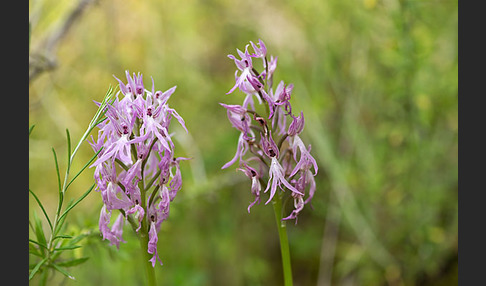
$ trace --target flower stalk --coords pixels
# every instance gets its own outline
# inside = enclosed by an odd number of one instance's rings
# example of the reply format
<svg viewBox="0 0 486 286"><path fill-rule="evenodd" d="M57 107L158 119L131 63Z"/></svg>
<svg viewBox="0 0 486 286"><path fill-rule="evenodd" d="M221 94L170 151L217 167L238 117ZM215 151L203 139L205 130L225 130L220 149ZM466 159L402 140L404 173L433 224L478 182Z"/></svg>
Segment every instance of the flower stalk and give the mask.
<svg viewBox="0 0 486 286"><path fill-rule="evenodd" d="M238 70L235 73L235 85L226 93L229 94L238 89L246 95L242 105L229 105L220 103L227 111L228 118L233 127L241 132L237 144L235 156L221 168L225 169L238 161L240 170L251 180L251 192L255 199L248 207L248 213L255 204L260 204L262 193L262 186L264 186L263 193L270 194L265 204L272 202L275 214L280 244L285 285L292 285L292 273L286 221L294 219L296 225L299 213L303 210L305 204L309 203L314 195L316 187L314 177L317 173L318 169L317 163L310 153L311 145L306 146L299 136L304 128L304 117L302 112L298 115L293 115L290 101L293 88L293 84L286 84L282 80L276 88L272 88L273 77L277 64L277 58L272 56L268 60L266 46L260 39L257 45L252 42L245 47L244 52L237 49L239 58L231 54L227 56L233 60ZM287 199L293 199L294 208L288 216L284 216ZM259 73L256 63L260 59L263 67ZM265 113L257 111L258 103ZM253 53L248 49L251 43Z"/></svg>
<svg viewBox="0 0 486 286"><path fill-rule="evenodd" d="M155 286L156 284L155 271L150 260L152 257L150 253L148 251L148 247L149 239L148 232L144 233L142 231L139 236L139 240L142 251L142 259L143 259L142 263L144 266L146 274L147 280L147 285L150 286Z"/></svg>
<svg viewBox="0 0 486 286"><path fill-rule="evenodd" d="M283 196L279 195L274 197L272 203L276 220L277 230L278 230L280 246L283 271L284 279L284 286L293 286L292 273L289 245L287 233L286 221L282 220L283 216L282 215L282 197Z"/></svg>
<svg viewBox="0 0 486 286"><path fill-rule="evenodd" d="M96 140L92 137L90 143L97 155L97 160L90 166L95 168L94 176L96 184L96 191L100 192L103 203L100 215L99 227L102 237L118 248L123 241L123 226L128 221L138 236L143 253L148 285L155 285L155 275L154 268L157 261L162 265L157 250L158 233L162 223L168 218L170 205L182 185L182 180L179 163L189 158L176 157L170 129L172 119L176 119L187 132L184 119L166 103L175 90L175 86L164 92L156 91L153 79L151 90L145 89L141 73L132 76L126 71L127 83L115 77L119 84L120 91L116 94L114 99L106 108L107 120L97 125L100 129ZM111 218L113 210L120 210L118 216L113 223Z"/></svg>

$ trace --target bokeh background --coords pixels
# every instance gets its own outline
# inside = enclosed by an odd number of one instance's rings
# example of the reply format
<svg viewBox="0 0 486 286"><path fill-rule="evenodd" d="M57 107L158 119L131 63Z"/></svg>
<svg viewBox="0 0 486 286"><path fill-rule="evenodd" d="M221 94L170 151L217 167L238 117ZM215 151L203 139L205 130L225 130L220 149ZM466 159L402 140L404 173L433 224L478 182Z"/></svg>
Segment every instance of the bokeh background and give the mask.
<svg viewBox="0 0 486 286"><path fill-rule="evenodd" d="M234 64L226 55L243 49L249 41L264 40L269 53L279 58L275 79L295 84L291 101L294 110L305 112L306 125L302 137L309 144L318 163L317 190L311 207L307 206L300 215L298 224L288 223L288 231L295 285L457 285L458 207L458 73L458 1L378 0L279 1L186 0L90 1L56 45L46 50L44 43L66 22L67 16L80 5L78 1L29 0L29 20L31 24L30 63L41 67L46 58L55 59L55 66L29 81L29 125L36 124L29 141L29 188L36 192L53 217L57 203L57 182L51 147L56 149L64 173L66 150L65 128L69 129L74 143L80 139L97 108L93 101L100 101L110 85L117 85L114 75L123 80L125 70L143 73L146 86L153 76L157 89L165 90L177 84L177 89L169 103L185 119L189 134L174 126L178 155L194 158L182 163L183 187L172 204L170 216L162 225L158 243L159 254L165 265L155 267L159 285L282 285L282 275L279 244L272 207L259 204L248 214L247 207L252 199L248 178L234 168L220 169L234 155L238 133L226 119L226 111L218 103L240 104L243 93L224 94L234 85ZM68 254L75 257L90 256L84 264L68 269L78 281L72 281L59 274L53 275L48 285L142 285L145 278L138 243L129 226L125 227L124 242L118 251L101 238L98 229L99 212L102 205L99 193L93 192L68 216L68 233L87 233L81 247ZM78 198L93 182L93 169L88 169L70 186L68 198ZM73 170L79 170L94 153L85 142L75 159ZM41 212L30 195L29 214Z"/></svg>

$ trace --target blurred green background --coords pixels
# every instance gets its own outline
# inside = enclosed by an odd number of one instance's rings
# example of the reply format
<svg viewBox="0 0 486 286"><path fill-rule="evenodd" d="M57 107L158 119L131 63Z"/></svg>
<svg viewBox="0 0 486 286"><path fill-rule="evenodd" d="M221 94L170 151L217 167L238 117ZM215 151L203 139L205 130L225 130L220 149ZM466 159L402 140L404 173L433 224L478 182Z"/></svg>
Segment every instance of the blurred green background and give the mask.
<svg viewBox="0 0 486 286"><path fill-rule="evenodd" d="M243 49L249 41L264 40L269 54L279 57L275 80L294 84L291 102L295 112L304 111L306 125L302 136L319 164L316 196L300 215L298 224L288 223L288 230L295 285L457 285L458 201L458 80L457 1L392 1L364 0L294 1L162 0L129 1L99 0L88 6L54 50L58 66L43 73L29 83L29 125L36 124L29 141L29 187L36 192L53 217L57 203L57 184L51 146L57 150L62 174L65 167L66 148L65 129L69 128L73 142L77 142L97 109L92 100L100 101L110 85L117 85L114 75L123 80L125 70L142 73L146 86L151 86L150 77L154 78L156 89L165 90L177 84L177 89L168 103L186 120L189 136L175 123L176 154L194 158L182 163L183 187L172 204L169 219L162 224L157 247L164 266L155 266L159 285L282 285L282 275L278 237L271 205L257 204L249 215L246 208L251 201L250 183L243 173L235 171L236 165L224 170L219 169L234 156L238 133L226 119L226 111L217 103L240 104L244 98L241 92L224 95L234 84L235 65L226 55ZM69 269L77 281L70 281L56 273L47 285L142 285L144 276L138 242L127 225L119 252L102 239L97 228L101 204L100 193L93 192L68 216L68 232L90 234L71 255L91 257L86 263ZM32 25L30 56L38 59L43 55L42 42L64 23L68 14L78 5L78 1L29 0L29 19ZM78 198L93 182L93 168L80 175L69 191L68 198ZM83 166L94 153L86 142L74 160L73 172ZM31 195L29 211L42 215Z"/></svg>

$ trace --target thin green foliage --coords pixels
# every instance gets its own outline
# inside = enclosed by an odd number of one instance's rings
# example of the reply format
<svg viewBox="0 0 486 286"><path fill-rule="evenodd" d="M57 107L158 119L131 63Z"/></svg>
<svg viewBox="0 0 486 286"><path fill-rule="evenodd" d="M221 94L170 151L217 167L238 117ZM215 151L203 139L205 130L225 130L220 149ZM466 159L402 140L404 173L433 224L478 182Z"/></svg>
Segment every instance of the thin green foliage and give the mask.
<svg viewBox="0 0 486 286"><path fill-rule="evenodd" d="M35 126L35 124L33 124L29 129L29 136L30 136Z"/></svg>
<svg viewBox="0 0 486 286"><path fill-rule="evenodd" d="M53 227L48 215L47 214L44 207L38 198L35 194L36 193L32 192L29 188L29 191L33 196L41 209L45 216L45 218L46 218L52 232Z"/></svg>
<svg viewBox="0 0 486 286"><path fill-rule="evenodd" d="M44 258L36 264L34 268L32 270L29 276L29 280L31 280L37 272L38 272L42 265L46 262L48 258L46 257Z"/></svg>
<svg viewBox="0 0 486 286"><path fill-rule="evenodd" d="M39 219L35 212L34 211L33 220L34 218L35 233L37 241L36 240L37 244L43 246L41 249L42 253L44 253L46 248L46 240L45 233L44 233L41 220Z"/></svg>
<svg viewBox="0 0 486 286"><path fill-rule="evenodd" d="M68 188L80 174L96 159L98 155L103 149L103 147L95 153L91 158L81 169L70 181L67 185Z"/></svg>
<svg viewBox="0 0 486 286"><path fill-rule="evenodd" d="M29 239L29 243L30 242L39 246L45 249L46 249L46 245L38 242L31 239ZM37 249L36 247L35 249Z"/></svg>
<svg viewBox="0 0 486 286"><path fill-rule="evenodd" d="M73 237L74 236L66 235L59 235L55 236L53 240L60 239L72 239Z"/></svg>
<svg viewBox="0 0 486 286"><path fill-rule="evenodd" d="M59 219L61 219L65 217L72 208L73 208L85 198L93 189L95 185L94 182L89 189L71 205L63 212Z"/></svg>
<svg viewBox="0 0 486 286"><path fill-rule="evenodd" d="M67 271L56 264L52 264L52 267L67 277L73 280L75 280L75 277L73 276L68 272Z"/></svg>
<svg viewBox="0 0 486 286"><path fill-rule="evenodd" d="M61 247L55 248L54 251L70 250L76 249L82 247L78 245L70 245L72 246Z"/></svg>
<svg viewBox="0 0 486 286"><path fill-rule="evenodd" d="M103 122L107 103L113 102L114 89L110 86L103 100L91 121L87 129L78 142L73 151L72 147L70 131L66 128L67 150L67 164L63 182L61 182L61 174L57 155L55 149L51 148L53 154L57 178L59 200L54 220L51 220L44 206L39 198L30 188L29 192L34 198L41 209L49 225L50 235L46 235L43 229L42 222L35 212L33 212L33 224L29 222L35 234L35 240L29 238L29 253L42 259L32 266L29 276L29 281L38 273L42 272L40 284L44 284L47 281L48 271L43 271L43 268L48 267L54 269L72 280L76 279L62 267L70 267L78 265L86 261L87 257L64 260L59 260L59 258L65 251L77 249L83 246L76 244L87 235L83 234L75 236L64 234L59 234L64 227L66 218L70 211L89 195L94 188L95 184L92 184L87 191L75 200L71 199L63 211L65 194L67 190L78 176L94 161L101 150L94 155L75 175L72 179L69 178L72 164L76 154L83 142L85 142L89 134L99 123ZM29 135L31 134L35 124L29 128Z"/></svg>
<svg viewBox="0 0 486 286"><path fill-rule="evenodd" d="M56 171L58 183L59 192L61 193L62 192L61 185L61 181L59 167L56 153L54 148L52 148L53 156L54 156L54 160L56 168Z"/></svg>
<svg viewBox="0 0 486 286"><path fill-rule="evenodd" d="M68 166L70 165L71 151L71 141L70 134L68 129L66 129L66 134L68 147L67 149L68 157L67 155L68 162Z"/></svg>
<svg viewBox="0 0 486 286"><path fill-rule="evenodd" d="M39 247L35 246L37 245L43 247L35 241L29 239L29 253L42 258L43 256L39 251Z"/></svg>
<svg viewBox="0 0 486 286"><path fill-rule="evenodd" d="M85 262L90 258L88 257L81 257L83 258L78 258L62 262L57 263L58 266L69 267L70 267L74 266L79 265Z"/></svg>

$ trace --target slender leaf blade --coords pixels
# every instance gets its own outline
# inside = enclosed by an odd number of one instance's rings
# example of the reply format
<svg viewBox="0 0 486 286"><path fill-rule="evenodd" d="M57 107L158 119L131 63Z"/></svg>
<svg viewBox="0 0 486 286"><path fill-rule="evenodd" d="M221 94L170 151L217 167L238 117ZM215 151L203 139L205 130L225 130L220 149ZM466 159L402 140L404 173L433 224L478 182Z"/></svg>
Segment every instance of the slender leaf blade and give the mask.
<svg viewBox="0 0 486 286"><path fill-rule="evenodd" d="M81 169L70 181L67 185L66 188L70 186L74 181L89 165L96 159L98 154L102 151L103 147L101 147L92 157Z"/></svg>
<svg viewBox="0 0 486 286"><path fill-rule="evenodd" d="M59 235L55 236L53 240L60 239L72 239L73 237L74 236L66 235Z"/></svg>
<svg viewBox="0 0 486 286"><path fill-rule="evenodd" d="M37 248L35 244L31 242L29 242L29 253L33 255L38 256L42 258L43 258L43 257L42 253L39 252L39 248Z"/></svg>
<svg viewBox="0 0 486 286"><path fill-rule="evenodd" d="M64 211L59 218L60 219L61 219L65 216L66 216L69 211L73 208L87 196L93 189L95 185L95 183L93 183L89 189L79 198Z"/></svg>
<svg viewBox="0 0 486 286"><path fill-rule="evenodd" d="M56 264L51 264L54 269L55 269L67 277L73 280L75 280L75 277L73 276L68 272L67 271Z"/></svg>
<svg viewBox="0 0 486 286"><path fill-rule="evenodd" d="M54 148L52 148L52 150L54 157L55 164L56 166L56 170L58 182L59 193L61 194L62 193L61 186L61 180L60 175L58 162L56 153ZM61 201L61 198L60 199Z"/></svg>
<svg viewBox="0 0 486 286"><path fill-rule="evenodd" d="M45 244L37 242L37 241L30 239L29 238L29 242L37 245L45 249L47 249L47 246Z"/></svg>
<svg viewBox="0 0 486 286"><path fill-rule="evenodd" d="M33 124L29 129L29 136L30 136L35 126L35 124Z"/></svg>
<svg viewBox="0 0 486 286"><path fill-rule="evenodd" d="M69 250L73 250L79 248L83 247L82 246L76 245L69 245L71 246L67 246L56 248L55 247L54 251L60 251Z"/></svg>
<svg viewBox="0 0 486 286"><path fill-rule="evenodd" d="M57 263L58 266L69 267L75 266L81 264L85 262L90 258L88 257L81 257L83 258L79 258L66 261Z"/></svg>
<svg viewBox="0 0 486 286"><path fill-rule="evenodd" d="M68 158L67 156L68 160L68 166L70 166L71 160L71 139L70 134L68 129L66 129L67 142L68 146Z"/></svg>
<svg viewBox="0 0 486 286"><path fill-rule="evenodd" d="M47 246L46 239L42 225L42 222L36 214L35 212L33 213L35 228L35 234L37 239L37 243L40 245ZM45 252L45 249L42 249L43 253Z"/></svg>
<svg viewBox="0 0 486 286"><path fill-rule="evenodd" d="M29 191L33 196L37 202L39 206L44 214L50 227L51 231L53 230L53 227L48 215L47 216L47 211L46 213L45 209L39 199L32 190L29 189Z"/></svg>
<svg viewBox="0 0 486 286"><path fill-rule="evenodd" d="M43 264L47 261L47 257L43 259L37 263L30 273L29 278L30 281L38 271Z"/></svg>

